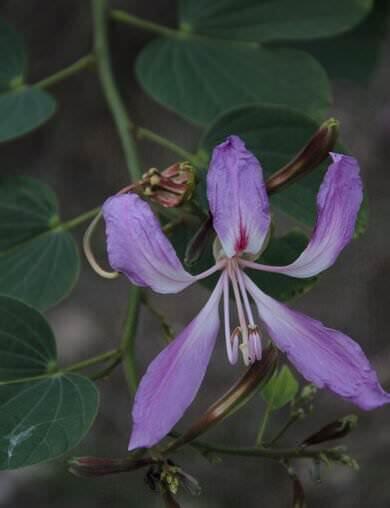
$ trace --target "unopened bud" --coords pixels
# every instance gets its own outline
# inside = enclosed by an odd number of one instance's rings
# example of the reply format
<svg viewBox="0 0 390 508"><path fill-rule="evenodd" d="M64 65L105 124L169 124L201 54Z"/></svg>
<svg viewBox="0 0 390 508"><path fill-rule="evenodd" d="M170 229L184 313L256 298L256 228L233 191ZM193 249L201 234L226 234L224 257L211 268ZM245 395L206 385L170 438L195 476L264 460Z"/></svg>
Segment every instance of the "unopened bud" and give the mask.
<svg viewBox="0 0 390 508"><path fill-rule="evenodd" d="M148 458L142 459L132 458L116 459L93 457L74 457L68 461L69 471L76 476L81 477L95 477L136 470L151 464L153 461Z"/></svg>
<svg viewBox="0 0 390 508"><path fill-rule="evenodd" d="M209 407L203 415L191 426L189 430L169 445L164 451L165 452L173 450L194 439L205 432L225 418L231 415L249 400L271 377L277 365L278 353L274 346L269 346L264 352L261 360L254 362L241 379L230 388L222 397Z"/></svg>
<svg viewBox="0 0 390 508"><path fill-rule="evenodd" d="M272 175L266 182L267 190L269 194L278 191L283 187L293 182L298 178L311 171L321 164L328 156L330 152L334 149L338 136L339 130L339 123L336 119L332 118L322 124L306 145L300 151L292 160L279 170Z"/></svg>
<svg viewBox="0 0 390 508"><path fill-rule="evenodd" d="M339 419L325 426L317 432L311 435L302 442L302 446L310 446L318 444L324 442L336 439L340 439L348 434L356 427L358 419L356 415L349 415Z"/></svg>

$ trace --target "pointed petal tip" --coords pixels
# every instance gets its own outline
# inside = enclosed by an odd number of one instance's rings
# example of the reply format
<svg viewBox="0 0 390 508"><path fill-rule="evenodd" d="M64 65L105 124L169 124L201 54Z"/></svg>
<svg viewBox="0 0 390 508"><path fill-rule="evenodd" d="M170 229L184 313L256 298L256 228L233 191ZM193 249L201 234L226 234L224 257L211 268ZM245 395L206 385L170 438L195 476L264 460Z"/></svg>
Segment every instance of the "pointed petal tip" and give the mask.
<svg viewBox="0 0 390 508"><path fill-rule="evenodd" d="M276 301L264 293L245 275L245 282L248 290L256 304L259 315L272 339L279 349L284 352L295 367L307 380L320 388L327 388L346 400L365 410L372 410L390 403L390 394L384 391L380 384L376 373L370 364L360 345L342 332L325 327L322 323L296 311Z"/></svg>

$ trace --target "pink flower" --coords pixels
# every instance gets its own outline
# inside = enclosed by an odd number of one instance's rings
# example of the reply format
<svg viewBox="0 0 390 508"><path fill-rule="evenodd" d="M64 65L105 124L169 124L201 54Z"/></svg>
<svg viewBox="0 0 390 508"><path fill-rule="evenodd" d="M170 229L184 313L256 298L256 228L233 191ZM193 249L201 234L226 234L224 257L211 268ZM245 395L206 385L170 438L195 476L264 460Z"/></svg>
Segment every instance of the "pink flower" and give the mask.
<svg viewBox="0 0 390 508"><path fill-rule="evenodd" d="M357 161L353 157L331 153L332 160L317 196L318 217L310 242L300 256L288 266L278 267L261 265L254 262L263 248L270 226L269 204L260 164L238 136L232 136L214 149L207 180L209 205L218 239L215 250L216 264L196 277L185 270L147 203L132 193L108 198L103 208L107 231L108 254L113 269L124 273L132 283L163 293L177 293L198 280L220 270L221 275L207 303L197 316L151 363L138 388L133 409L133 427L129 449L152 446L164 437L181 417L196 395L205 374L220 326L219 307L222 297L227 357L233 365L241 354L245 365L261 358L263 336L267 335L307 380L321 388L325 387L364 409L372 409L389 402L390 395L382 389L375 373L358 344L341 332L327 328L323 324L289 308L263 293L245 272L252 269L279 273L298 278L311 277L329 268L353 235L356 218L362 199L362 188ZM230 285L233 293L238 315L238 326L232 330L229 309ZM258 319L252 314L251 299L257 307Z"/></svg>

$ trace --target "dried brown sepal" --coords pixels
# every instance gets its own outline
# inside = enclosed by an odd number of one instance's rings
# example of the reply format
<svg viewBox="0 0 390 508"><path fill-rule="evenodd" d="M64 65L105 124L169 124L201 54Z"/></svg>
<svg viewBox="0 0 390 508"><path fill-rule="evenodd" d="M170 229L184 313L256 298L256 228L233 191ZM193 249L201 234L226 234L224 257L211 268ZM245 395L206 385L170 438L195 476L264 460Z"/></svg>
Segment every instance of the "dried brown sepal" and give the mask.
<svg viewBox="0 0 390 508"><path fill-rule="evenodd" d="M294 182L298 178L308 173L314 169L326 159L335 146L338 137L339 129L339 123L336 119L332 118L322 124L309 141L291 161L268 178L266 183L268 194L271 194Z"/></svg>
<svg viewBox="0 0 390 508"><path fill-rule="evenodd" d="M244 375L218 400L208 408L202 416L192 425L188 431L183 434L164 449L164 453L171 451L186 443L191 441L211 428L228 416L232 414L248 401L269 379L272 375L277 365L278 352L271 344L264 352L262 359L251 365Z"/></svg>
<svg viewBox="0 0 390 508"><path fill-rule="evenodd" d="M170 166L161 172L155 168L151 168L142 176L141 180L130 185L119 191L119 195L126 192L134 192L148 198L154 202L168 208L179 206L191 198L195 185L195 171L192 165L188 161L178 162Z"/></svg>

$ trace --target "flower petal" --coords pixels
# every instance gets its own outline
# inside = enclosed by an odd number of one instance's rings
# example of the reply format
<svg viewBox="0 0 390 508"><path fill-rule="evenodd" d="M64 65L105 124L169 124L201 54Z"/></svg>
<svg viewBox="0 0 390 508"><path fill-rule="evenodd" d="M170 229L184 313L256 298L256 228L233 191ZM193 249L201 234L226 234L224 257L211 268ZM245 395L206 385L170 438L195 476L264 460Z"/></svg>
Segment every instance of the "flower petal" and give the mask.
<svg viewBox="0 0 390 508"><path fill-rule="evenodd" d="M205 306L195 319L161 352L149 366L137 390L133 411L133 429L129 445L129 450L141 447L151 447L166 436L180 418L196 396L206 371L215 342L220 324L218 308L222 290L222 276Z"/></svg>
<svg viewBox="0 0 390 508"><path fill-rule="evenodd" d="M112 196L103 204L103 214L106 224L107 247L109 260L113 269L123 273L136 285L149 287L160 293L176 293L193 283L196 279L186 272L177 256L173 247L163 232L157 219L154 215L149 205L134 193Z"/></svg>
<svg viewBox="0 0 390 508"><path fill-rule="evenodd" d="M269 204L261 166L252 153L247 150L242 140L237 136L229 136L226 141L215 147L208 172L207 183L208 200L213 218L213 225L228 258L243 252L256 254L260 251L268 232L270 223Z"/></svg>
<svg viewBox="0 0 390 508"><path fill-rule="evenodd" d="M299 278L311 277L329 268L335 261L342 250L353 237L357 215L363 198L362 183L359 174L359 166L356 160L349 156L332 153L333 162L329 167L320 188L317 198L317 206L318 212L316 225L311 239L305 250L292 264L282 267L267 266L244 261L242 264L251 268L284 274Z"/></svg>
<svg viewBox="0 0 390 508"><path fill-rule="evenodd" d="M320 388L326 387L342 397L349 400L361 408L367 410L378 407L390 402L390 394L386 393L380 385L376 374L359 345L346 335L338 331L327 328L320 322L293 310L264 294L248 277L244 275L247 288L257 306L260 318L264 323L269 334L279 349L286 353L288 358L307 380L313 383Z"/></svg>

